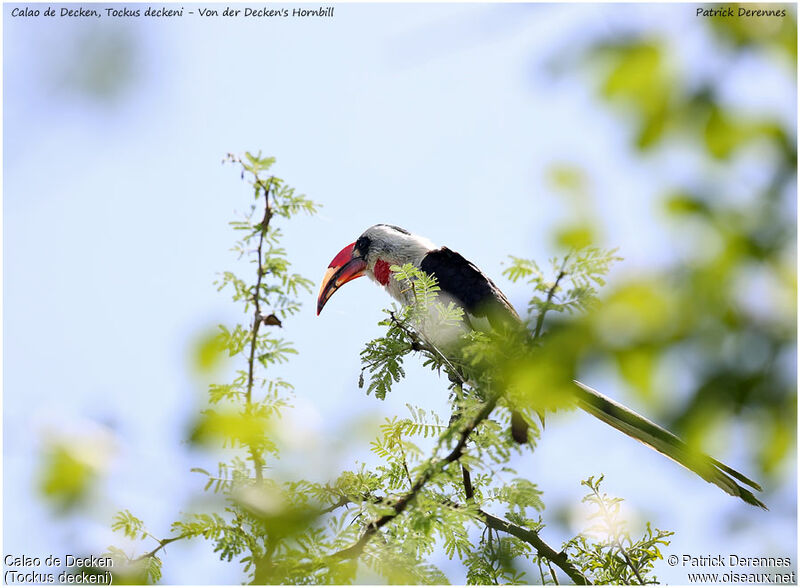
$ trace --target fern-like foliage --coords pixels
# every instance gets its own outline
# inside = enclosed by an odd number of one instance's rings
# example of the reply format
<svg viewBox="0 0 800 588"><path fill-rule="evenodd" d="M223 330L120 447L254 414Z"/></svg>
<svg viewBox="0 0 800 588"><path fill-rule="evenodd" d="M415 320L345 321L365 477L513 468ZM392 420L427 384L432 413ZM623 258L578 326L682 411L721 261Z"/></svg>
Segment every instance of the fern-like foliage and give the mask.
<svg viewBox="0 0 800 588"><path fill-rule="evenodd" d="M582 482L590 491L582 500L593 507L590 517L591 524L582 534L565 544L565 549L583 570L592 573L597 583L631 585L657 583L657 578L652 575L652 569L656 560L663 559L659 547L669 545L667 538L671 536L672 532L653 529L648 521L643 536L635 540L631 538L626 521L621 514L622 499L609 496L601 491L600 487L604 477L600 475L596 480L593 476Z"/></svg>
<svg viewBox="0 0 800 588"><path fill-rule="evenodd" d="M550 260L551 275L545 274L537 263L533 260L510 256L511 263L502 273L512 282L524 280L533 288L533 294L528 304L531 325L535 325L535 335L539 337L546 312L550 311L572 313L587 310L595 301L598 293L597 288L605 285L605 276L614 262L622 259L616 255L617 249L605 250L594 247L588 247L568 253L560 261L557 257Z"/></svg>

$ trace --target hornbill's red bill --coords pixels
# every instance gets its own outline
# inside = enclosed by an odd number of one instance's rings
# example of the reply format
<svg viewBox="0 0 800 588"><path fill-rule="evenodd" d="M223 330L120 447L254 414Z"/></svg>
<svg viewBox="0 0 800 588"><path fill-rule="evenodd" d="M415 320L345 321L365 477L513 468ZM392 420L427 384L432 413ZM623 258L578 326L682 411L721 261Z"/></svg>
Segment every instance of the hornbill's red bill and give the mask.
<svg viewBox="0 0 800 588"><path fill-rule="evenodd" d="M318 316L327 301L340 286L349 281L363 275L367 265L363 257L355 253L354 247L355 243L351 243L339 252L331 262L322 281L322 286L318 297L317 310Z"/></svg>
<svg viewBox="0 0 800 588"><path fill-rule="evenodd" d="M437 247L428 240L394 225L378 224L369 228L354 242L342 249L331 261L321 284L317 306L318 315L335 291L347 282L361 276L367 276L385 288L391 296L403 304L410 304L412 294L392 277L391 266L402 266L409 263L437 279L441 296L463 308L465 326L469 328L500 328L502 324L520 320L514 308L495 284L473 264L457 253L445 247ZM766 508L743 484L761 492L761 488L757 483L715 459L695 452L683 441L665 429L576 380L575 399L578 406L593 416L672 459L709 482L753 505ZM519 443L527 441L527 424L521 414L513 413L512 418L512 434Z"/></svg>

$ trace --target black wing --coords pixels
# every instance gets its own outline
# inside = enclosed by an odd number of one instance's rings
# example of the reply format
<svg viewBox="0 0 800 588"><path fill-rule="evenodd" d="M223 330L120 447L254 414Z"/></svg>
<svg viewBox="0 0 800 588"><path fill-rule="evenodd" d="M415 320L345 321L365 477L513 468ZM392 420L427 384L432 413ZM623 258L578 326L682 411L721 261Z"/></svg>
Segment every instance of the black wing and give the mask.
<svg viewBox="0 0 800 588"><path fill-rule="evenodd" d="M459 254L446 247L442 247L428 253L421 262L420 269L426 273L435 276L442 291L446 292L460 303L467 313L475 317L486 317L493 329L499 329L504 325L516 323L520 320L518 315L505 296L495 284L473 264Z"/></svg>

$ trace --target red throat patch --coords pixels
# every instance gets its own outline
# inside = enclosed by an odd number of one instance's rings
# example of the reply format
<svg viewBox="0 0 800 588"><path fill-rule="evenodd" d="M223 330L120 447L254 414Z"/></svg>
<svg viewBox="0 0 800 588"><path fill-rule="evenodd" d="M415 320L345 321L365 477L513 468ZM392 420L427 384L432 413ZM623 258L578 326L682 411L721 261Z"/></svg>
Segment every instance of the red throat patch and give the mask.
<svg viewBox="0 0 800 588"><path fill-rule="evenodd" d="M381 285L386 286L389 282L390 277L391 273L389 263L381 259L378 259L375 264L373 272L376 278Z"/></svg>

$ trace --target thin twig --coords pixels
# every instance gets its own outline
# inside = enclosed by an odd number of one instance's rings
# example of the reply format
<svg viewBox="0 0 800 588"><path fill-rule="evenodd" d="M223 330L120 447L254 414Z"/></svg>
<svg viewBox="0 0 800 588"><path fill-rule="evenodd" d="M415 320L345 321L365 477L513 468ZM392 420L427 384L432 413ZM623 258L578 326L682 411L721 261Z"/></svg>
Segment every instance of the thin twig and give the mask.
<svg viewBox="0 0 800 588"><path fill-rule="evenodd" d="M471 479L471 475L468 469L462 464L461 466L463 483L464 484L466 500L471 501L474 499L474 488Z"/></svg>
<svg viewBox="0 0 800 588"><path fill-rule="evenodd" d="M548 560L547 564L550 572L553 579L554 585L559 585L559 582L556 574L552 567L551 562Z"/></svg>
<svg viewBox="0 0 800 588"><path fill-rule="evenodd" d="M546 585L546 580L543 568L542 567L542 558L537 558L537 564L540 572L540 576L542 581L542 586Z"/></svg>
<svg viewBox="0 0 800 588"><path fill-rule="evenodd" d="M538 316L534 332L534 339L539 339L544 322L545 315L550 306L550 304L554 296L560 282L566 275L565 267L570 256L568 253L564 258L558 276L548 291L546 300Z"/></svg>
<svg viewBox="0 0 800 588"><path fill-rule="evenodd" d="M413 486L413 482L407 462L407 457L402 445L402 438L398 437L398 443L403 461L403 466L409 483L409 487Z"/></svg>
<svg viewBox="0 0 800 588"><path fill-rule="evenodd" d="M642 577L638 569L634 564L622 544L617 533L615 533L613 539L616 546L622 554L626 563L634 573L636 577L643 586L646 583ZM613 519L613 515L609 511L603 498L596 489L592 488L593 493L598 498L597 502L602 510L605 519L609 525ZM609 531L613 531L613 527L610 526Z"/></svg>
<svg viewBox="0 0 800 588"><path fill-rule="evenodd" d="M327 514L341 507L351 504L358 504L358 500L344 495L343 494L337 502L325 508L318 511L319 515ZM369 502L373 504L379 504L384 503L386 499L381 496L374 496L366 492L360 496L361 502Z"/></svg>
<svg viewBox="0 0 800 588"><path fill-rule="evenodd" d="M137 562L155 556L156 553L165 547L169 544L187 537L186 533L177 536L161 540L157 539L159 545L155 549L136 558L130 561Z"/></svg>
<svg viewBox="0 0 800 588"><path fill-rule="evenodd" d="M619 541L617 541L617 545L623 555L625 560L627 564L632 570L639 581L642 585L646 584L639 571L637 567L633 563L628 554Z"/></svg>
<svg viewBox="0 0 800 588"><path fill-rule="evenodd" d="M461 465L462 477L465 493L466 500L470 502L474 500L474 489L471 478L471 474L463 463ZM457 419L459 411L457 410L453 412L451 419L451 423Z"/></svg>
<svg viewBox="0 0 800 588"><path fill-rule="evenodd" d="M320 510L319 513L321 515L329 513L352 502L350 499L345 496L342 496L339 501L325 508Z"/></svg>

